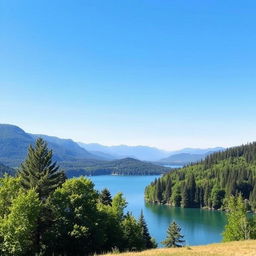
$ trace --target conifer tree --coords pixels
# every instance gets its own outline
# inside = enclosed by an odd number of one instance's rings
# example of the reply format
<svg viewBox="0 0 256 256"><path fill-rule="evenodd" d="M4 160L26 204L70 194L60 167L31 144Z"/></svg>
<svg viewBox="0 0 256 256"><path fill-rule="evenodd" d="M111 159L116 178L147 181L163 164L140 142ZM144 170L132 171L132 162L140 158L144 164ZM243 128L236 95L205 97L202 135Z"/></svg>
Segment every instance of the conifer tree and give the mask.
<svg viewBox="0 0 256 256"><path fill-rule="evenodd" d="M112 199L110 191L106 188L104 188L99 195L99 199L102 204L107 205L112 205Z"/></svg>
<svg viewBox="0 0 256 256"><path fill-rule="evenodd" d="M30 146L28 150L28 155L26 160L22 163L19 171L19 175L21 178L21 184L23 188L27 190L31 189L35 189L39 196L40 200L47 198L51 192L52 192L65 181L65 177L64 173L59 170L59 166L52 162L52 150L47 149L47 144L42 138L38 138L36 142L34 147Z"/></svg>
<svg viewBox="0 0 256 256"><path fill-rule="evenodd" d="M184 242L186 242L183 240L184 236L182 235L181 234L181 229L179 225L174 221L169 226L167 231L167 235L166 240L165 240L161 243L166 246L164 247L170 247L168 248L175 247L182 247Z"/></svg>
<svg viewBox="0 0 256 256"><path fill-rule="evenodd" d="M155 246L153 242L152 238L149 233L148 229L147 224L144 217L143 212L141 212L141 214L139 218L139 225L141 229L141 234L142 232L143 239L145 243L145 249L148 249L155 248Z"/></svg>
<svg viewBox="0 0 256 256"><path fill-rule="evenodd" d="M44 235L53 222L53 217L50 209L47 203L50 194L57 188L65 181L65 175L59 168L52 160L53 152L47 148L47 144L42 138L38 138L36 142L34 147L30 146L28 150L28 155L25 161L22 163L18 174L21 180L21 186L26 190L34 189L33 190L38 193L38 197L42 204L41 210L38 217L37 222L36 228L33 241L33 246L35 249L37 255L41 255L45 246L43 240L44 242Z"/></svg>

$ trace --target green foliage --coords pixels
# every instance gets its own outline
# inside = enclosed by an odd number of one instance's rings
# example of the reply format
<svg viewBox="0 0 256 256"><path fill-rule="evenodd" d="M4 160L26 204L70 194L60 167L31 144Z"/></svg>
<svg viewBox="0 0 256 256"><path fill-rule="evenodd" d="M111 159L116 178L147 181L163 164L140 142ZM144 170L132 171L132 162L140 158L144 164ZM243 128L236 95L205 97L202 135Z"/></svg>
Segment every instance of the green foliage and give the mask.
<svg viewBox="0 0 256 256"><path fill-rule="evenodd" d="M132 215L128 213L122 222L122 227L124 234L123 233L125 243L124 244L124 249L127 250L131 250L136 251L144 249L145 243L140 224L137 221Z"/></svg>
<svg viewBox="0 0 256 256"><path fill-rule="evenodd" d="M143 212L142 211L138 222L139 223L139 227L140 227L143 239L144 245L144 249L149 249L156 248L157 246L156 244L150 235L148 229L147 224L144 218Z"/></svg>
<svg viewBox="0 0 256 256"><path fill-rule="evenodd" d="M28 192L24 192L20 190L16 197L12 199L10 204L9 209L6 209L6 214L0 218L0 250L3 255L28 255L29 252L31 252L33 244L33 238L34 232L36 228L37 220L39 214L40 208L40 202L37 193L33 190L29 190ZM15 194L14 190L12 194Z"/></svg>
<svg viewBox="0 0 256 256"><path fill-rule="evenodd" d="M97 245L100 241L100 239L96 239L99 234L99 229L97 225L98 221L96 202L97 202L97 194L93 187L94 187L93 183L89 180L81 177L82 178L67 180L61 187L56 189L51 198L51 205L55 219L54 225L52 226L51 233L52 237L56 237L52 246L51 250L55 250L59 253L71 255L82 255L94 250Z"/></svg>
<svg viewBox="0 0 256 256"><path fill-rule="evenodd" d="M63 172L59 171L59 167L54 163L52 161L52 151L47 149L47 143L40 138L36 142L35 147L30 146L28 151L28 155L26 160L22 163L18 174L21 178L21 184L24 189L35 189L39 195L40 199L48 197L51 192L52 192L59 186L63 183L65 178Z"/></svg>
<svg viewBox="0 0 256 256"><path fill-rule="evenodd" d="M116 175L156 175L166 173L171 169L169 168L157 165L147 162L140 161L132 158L125 158L125 159L110 161L98 161L96 160L86 161L66 162L62 163L62 167L67 170L66 173L69 178L90 175L105 175L109 174Z"/></svg>
<svg viewBox="0 0 256 256"><path fill-rule="evenodd" d="M117 194L112 199L109 191L105 189L100 193L94 189L94 185L90 180L83 177L66 180L56 163L52 163L52 151L48 149L46 144L42 139L38 139L35 146L29 148L28 156L20 168L18 177L5 176L0 179L0 255L14 256L51 255L61 255L72 256L87 255L109 251L115 249L120 251L129 250L141 250L145 248L151 248L156 244L152 242L143 215L138 222L131 214L124 214L124 209L128 205L121 192Z"/></svg>
<svg viewBox="0 0 256 256"><path fill-rule="evenodd" d="M191 207L201 207L217 209L223 209L224 201L232 195L236 195L241 193L243 198L248 200L250 207L254 210L256 210L256 142L238 147L232 148L222 152L218 152L211 155L207 156L205 160L195 164L190 165L180 169L172 171L151 183L145 190L145 197L148 202L169 204L174 206Z"/></svg>
<svg viewBox="0 0 256 256"><path fill-rule="evenodd" d="M111 205L112 203L112 199L110 191L106 188L102 190L99 195L99 200L102 204L107 205Z"/></svg>
<svg viewBox="0 0 256 256"><path fill-rule="evenodd" d="M228 222L223 233L223 241L225 242L242 240L246 240L252 238L251 235L252 228L250 224L250 222L246 214L246 209L244 201L241 195L238 197L231 196L228 200L227 211L227 218Z"/></svg>
<svg viewBox="0 0 256 256"><path fill-rule="evenodd" d="M16 178L9 176L5 175L5 177L4 178L0 178L0 218L4 218L4 216L10 212L10 207L14 198L16 198L21 188L21 186L20 182L21 182L20 178Z"/></svg>
<svg viewBox="0 0 256 256"><path fill-rule="evenodd" d="M170 247L168 248L175 247L182 247L185 241L183 240L184 236L182 235L181 234L181 229L178 224L174 221L169 226L167 231L167 235L166 240L165 240L161 243L166 247Z"/></svg>

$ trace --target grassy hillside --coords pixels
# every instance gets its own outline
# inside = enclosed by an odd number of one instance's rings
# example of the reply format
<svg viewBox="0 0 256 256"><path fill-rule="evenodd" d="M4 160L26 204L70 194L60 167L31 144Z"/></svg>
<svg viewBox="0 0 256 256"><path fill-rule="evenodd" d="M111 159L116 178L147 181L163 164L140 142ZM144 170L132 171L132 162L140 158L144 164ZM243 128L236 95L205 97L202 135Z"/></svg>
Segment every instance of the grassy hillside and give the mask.
<svg viewBox="0 0 256 256"><path fill-rule="evenodd" d="M117 254L114 255L118 256L240 256L244 255L251 256L256 256L256 240L248 240L246 241L233 242L225 243L214 244L203 246L196 246L180 248L161 249L145 250L147 251ZM108 255L112 255L114 254L106 254Z"/></svg>

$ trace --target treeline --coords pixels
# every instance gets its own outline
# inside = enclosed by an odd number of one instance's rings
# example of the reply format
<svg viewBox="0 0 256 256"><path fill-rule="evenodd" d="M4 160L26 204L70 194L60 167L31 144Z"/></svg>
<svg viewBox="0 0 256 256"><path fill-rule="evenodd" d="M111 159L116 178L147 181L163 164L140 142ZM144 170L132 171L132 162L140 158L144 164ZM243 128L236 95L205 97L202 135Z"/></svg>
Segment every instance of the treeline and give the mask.
<svg viewBox="0 0 256 256"><path fill-rule="evenodd" d="M116 175L157 175L166 173L171 169L161 166L157 165L147 162L140 161L136 159L130 158L125 158L125 159L110 161L90 161L66 162L61 164L62 167L66 169L66 173L68 177L78 177L82 175L107 175L111 174Z"/></svg>
<svg viewBox="0 0 256 256"><path fill-rule="evenodd" d="M129 213L124 212L127 203L120 192L112 198L107 188L101 192L94 190L94 184L88 179L81 177L67 180L64 174L52 160L52 151L48 150L47 145L42 139L38 139L34 148L30 146L27 158L21 166L16 177L6 176L0 179L0 255L12 256L53 255L73 256L88 255L112 251L119 251L140 250L157 247L148 230L147 226L142 213L138 221Z"/></svg>
<svg viewBox="0 0 256 256"><path fill-rule="evenodd" d="M181 169L173 171L154 181L145 190L145 198L148 202L166 204L180 207L203 207L217 209L223 208L225 200L231 196L241 194L244 200L246 200L248 209L256 210L256 143L252 143L250 144L228 149L222 152L216 152L206 157L206 159L198 163L189 165Z"/></svg>

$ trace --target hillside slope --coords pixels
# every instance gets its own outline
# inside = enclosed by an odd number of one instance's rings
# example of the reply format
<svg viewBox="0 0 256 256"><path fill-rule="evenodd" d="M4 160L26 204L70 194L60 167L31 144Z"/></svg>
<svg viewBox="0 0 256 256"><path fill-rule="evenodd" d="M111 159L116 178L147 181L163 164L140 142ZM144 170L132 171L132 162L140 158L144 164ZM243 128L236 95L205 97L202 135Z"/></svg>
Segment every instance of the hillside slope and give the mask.
<svg viewBox="0 0 256 256"><path fill-rule="evenodd" d="M241 193L245 199L249 201L248 208L256 209L256 143L252 143L245 145L228 149L222 152L218 152L207 156L205 160L174 171L167 174L146 187L145 193L145 197L148 202L156 203L169 204L174 206L191 207L204 207L218 209L222 207L225 200L231 195Z"/></svg>
<svg viewBox="0 0 256 256"><path fill-rule="evenodd" d="M0 164L0 178L4 176L4 174L14 175L15 174L15 170L1 163Z"/></svg>
<svg viewBox="0 0 256 256"><path fill-rule="evenodd" d="M158 160L168 156L169 152L152 147L146 146L129 146L125 145L111 146L106 146L99 144L95 143L87 144L83 143L79 143L79 145L89 151L99 151L111 155L117 159L128 157L138 159L142 161L158 161Z"/></svg>
<svg viewBox="0 0 256 256"><path fill-rule="evenodd" d="M248 241L243 241L224 243L214 244L203 246L196 246L180 248L155 249L138 252L115 254L117 256L244 256L256 256L256 240L246 240ZM108 254L104 256L109 256L114 254Z"/></svg>
<svg viewBox="0 0 256 256"><path fill-rule="evenodd" d="M75 177L83 175L104 175L108 174L117 175L157 175L167 173L171 169L164 167L160 166L147 162L140 161L132 158L125 158L125 159L110 161L90 161L82 162L82 161L75 163L66 162L62 163L62 167L67 170L66 172L69 177Z"/></svg>
<svg viewBox="0 0 256 256"><path fill-rule="evenodd" d="M183 165L200 161L204 159L208 154L196 154L184 153L180 153L178 154L172 155L159 161L159 162L163 163L172 164L179 164Z"/></svg>
<svg viewBox="0 0 256 256"><path fill-rule="evenodd" d="M35 140L39 137L41 137L47 141L49 148L54 151L54 159L58 161L73 161L79 159L101 159L100 156L96 156L88 152L83 148L73 141L69 139L60 139L60 138L43 135L37 135L29 134L17 126L13 125L5 124L0 124L0 161L8 166L15 167L19 166L21 162L25 159L29 145L34 144Z"/></svg>

